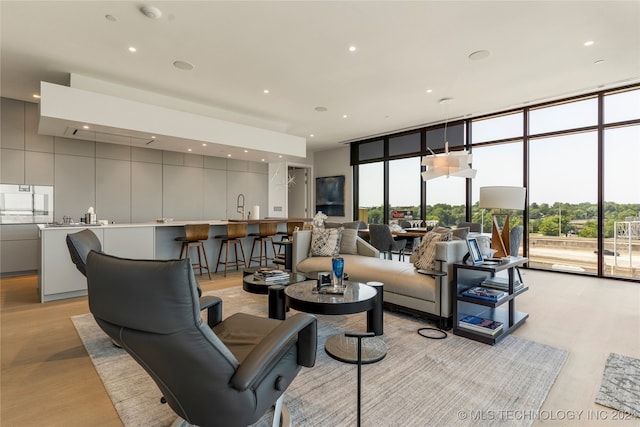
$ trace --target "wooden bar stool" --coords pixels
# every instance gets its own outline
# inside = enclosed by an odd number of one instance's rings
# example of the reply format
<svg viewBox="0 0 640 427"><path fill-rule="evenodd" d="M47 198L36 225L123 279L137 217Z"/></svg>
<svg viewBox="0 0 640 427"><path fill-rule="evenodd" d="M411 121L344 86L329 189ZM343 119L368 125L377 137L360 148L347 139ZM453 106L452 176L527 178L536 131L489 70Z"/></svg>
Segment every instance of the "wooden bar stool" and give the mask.
<svg viewBox="0 0 640 427"><path fill-rule="evenodd" d="M260 266L264 260L264 266L267 266L268 262L273 259L268 256L267 243L271 243L273 253L275 254L275 248L273 244L273 236L275 236L277 232L277 222L259 222L259 234L249 234L249 236L253 236L254 240L252 246L249 264L250 266L252 262L257 262ZM259 256L254 256L254 250L257 242L258 244L259 252Z"/></svg>
<svg viewBox="0 0 640 427"><path fill-rule="evenodd" d="M226 278L226 271L229 266L234 267L238 270L240 265L246 268L246 259L241 239L247 237L247 223L231 222L227 226L227 234L222 236L216 236L216 238L220 238L221 240L220 248L215 271L217 274L219 265L224 264L224 275ZM231 261L229 259L229 248L232 244L235 251L235 259ZM226 253L224 261L220 261L224 245L226 244ZM239 245L242 258L241 262L238 256L238 247Z"/></svg>
<svg viewBox="0 0 640 427"><path fill-rule="evenodd" d="M191 248L194 247L197 249L198 263L192 263L192 269L200 269L200 275L202 275L202 270L207 269L209 279L211 279L210 270L204 244L204 241L208 240L209 236L210 224L187 224L184 226L185 230L185 236L175 238L176 241L182 242L180 254L180 260L185 256L189 258ZM204 265L202 262L202 257L204 257Z"/></svg>
<svg viewBox="0 0 640 427"><path fill-rule="evenodd" d="M305 222L299 221L288 221L287 224L287 228L286 232L278 232L277 235L281 235L281 242L288 241L292 241L294 232L297 226L298 230L302 230ZM284 245L280 245L276 258L278 257L283 258L283 253Z"/></svg>

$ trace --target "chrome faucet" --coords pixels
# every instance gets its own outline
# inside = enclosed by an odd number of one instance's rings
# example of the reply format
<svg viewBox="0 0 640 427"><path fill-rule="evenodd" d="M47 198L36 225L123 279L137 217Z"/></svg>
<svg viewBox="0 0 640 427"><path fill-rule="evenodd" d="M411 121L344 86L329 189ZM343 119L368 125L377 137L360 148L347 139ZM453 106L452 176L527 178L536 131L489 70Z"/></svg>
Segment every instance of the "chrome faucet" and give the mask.
<svg viewBox="0 0 640 427"><path fill-rule="evenodd" d="M241 219L246 219L244 218L245 214L245 198L244 194L240 193L237 198L237 212L241 214ZM241 201L242 198L242 203Z"/></svg>

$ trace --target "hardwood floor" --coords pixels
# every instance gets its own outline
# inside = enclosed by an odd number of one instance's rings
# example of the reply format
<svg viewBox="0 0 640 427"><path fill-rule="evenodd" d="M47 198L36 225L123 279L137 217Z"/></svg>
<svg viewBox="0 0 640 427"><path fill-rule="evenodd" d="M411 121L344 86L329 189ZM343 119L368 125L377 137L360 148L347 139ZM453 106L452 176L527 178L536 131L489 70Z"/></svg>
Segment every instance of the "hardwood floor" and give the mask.
<svg viewBox="0 0 640 427"><path fill-rule="evenodd" d="M0 426L120 426L121 422L70 320L71 316L89 312L86 297L40 304L37 292L37 275L0 279L1 377ZM640 418L623 421L611 419L617 414L613 410L593 404L606 358L611 351L640 359L640 284L535 271L524 271L524 279L531 289L516 300L517 309L528 312L530 317L515 335L569 350L569 357L543 406L535 425L627 425L640 426ZM241 273L231 272L225 278L216 273L212 281L199 279L205 291L241 285ZM491 408L497 410L508 410L508 408Z"/></svg>

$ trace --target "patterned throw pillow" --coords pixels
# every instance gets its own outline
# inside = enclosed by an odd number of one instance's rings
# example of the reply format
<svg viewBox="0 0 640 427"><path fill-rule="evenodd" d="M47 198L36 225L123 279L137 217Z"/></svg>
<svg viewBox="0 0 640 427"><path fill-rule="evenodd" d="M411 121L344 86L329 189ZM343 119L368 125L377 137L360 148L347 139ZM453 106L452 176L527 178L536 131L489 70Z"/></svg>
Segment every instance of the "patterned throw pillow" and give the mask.
<svg viewBox="0 0 640 427"><path fill-rule="evenodd" d="M435 260L436 246L437 242L452 241L452 235L451 230L443 231L441 232L430 231L426 233L417 249L413 253L410 258L410 261L419 269L435 269Z"/></svg>
<svg viewBox="0 0 640 427"><path fill-rule="evenodd" d="M312 231L312 237L309 256L332 256L339 253L341 237L343 229L342 227L338 228L328 228L330 229L314 228Z"/></svg>

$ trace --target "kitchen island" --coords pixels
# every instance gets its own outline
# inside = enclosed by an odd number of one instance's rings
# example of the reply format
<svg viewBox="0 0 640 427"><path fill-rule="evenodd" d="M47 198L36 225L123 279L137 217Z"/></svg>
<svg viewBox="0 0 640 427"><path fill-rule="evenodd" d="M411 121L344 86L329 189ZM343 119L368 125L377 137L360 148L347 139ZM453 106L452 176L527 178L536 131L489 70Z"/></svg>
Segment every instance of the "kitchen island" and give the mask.
<svg viewBox="0 0 640 427"><path fill-rule="evenodd" d="M76 268L70 258L66 244L66 235L89 228L100 239L104 253L116 256L137 259L175 259L179 257L181 243L174 241L176 237L184 236L184 225L208 223L211 227L208 240L205 244L210 267L215 271L215 264L220 246L220 240L214 237L226 234L226 226L231 221L237 222L242 220L197 220L193 221L179 221L160 223L156 222L133 224L88 225L84 224L54 225L38 224L39 242L39 290L41 302L51 301L87 295L86 279ZM286 231L286 222L295 219L281 218L269 218L262 220L248 220L248 233L257 232L261 221L278 222L278 231ZM251 248L252 238L246 237L243 243L246 254Z"/></svg>

